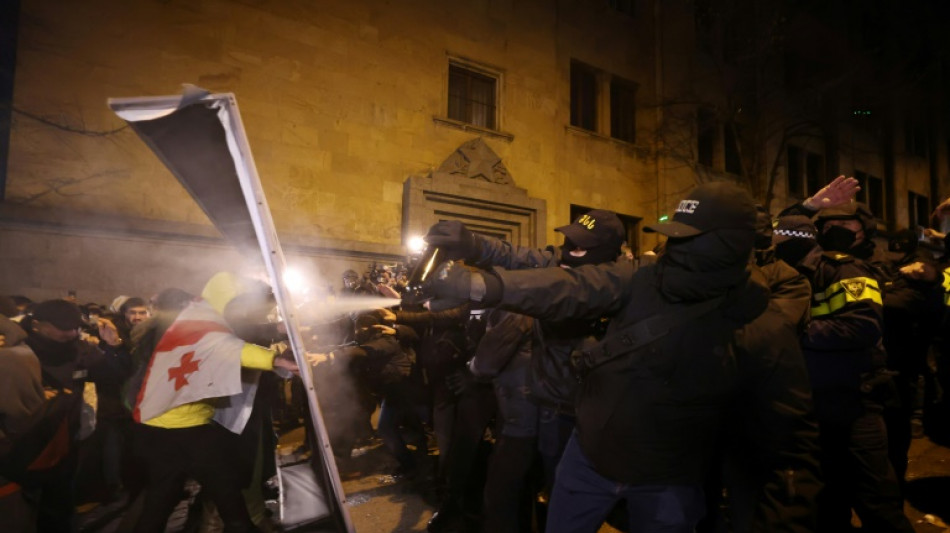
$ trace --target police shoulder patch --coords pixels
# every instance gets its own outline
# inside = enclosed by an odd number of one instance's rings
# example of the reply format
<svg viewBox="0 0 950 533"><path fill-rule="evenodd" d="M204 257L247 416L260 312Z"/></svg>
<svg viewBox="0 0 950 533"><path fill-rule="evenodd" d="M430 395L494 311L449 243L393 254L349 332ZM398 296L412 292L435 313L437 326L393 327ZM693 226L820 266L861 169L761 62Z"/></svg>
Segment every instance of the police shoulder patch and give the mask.
<svg viewBox="0 0 950 533"><path fill-rule="evenodd" d="M850 279L845 279L840 282L845 291L854 299L859 299L866 289L867 283L865 278L852 278Z"/></svg>

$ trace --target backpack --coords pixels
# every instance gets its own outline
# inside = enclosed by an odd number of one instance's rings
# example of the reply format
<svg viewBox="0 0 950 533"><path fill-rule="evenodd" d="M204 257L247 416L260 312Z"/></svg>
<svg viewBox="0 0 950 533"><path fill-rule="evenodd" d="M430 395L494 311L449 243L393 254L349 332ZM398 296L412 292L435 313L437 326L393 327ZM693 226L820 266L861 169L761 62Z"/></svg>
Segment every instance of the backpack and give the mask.
<svg viewBox="0 0 950 533"><path fill-rule="evenodd" d="M9 452L0 457L0 476L27 488L42 485L51 475L56 473L56 466L72 452L77 443L74 437L77 433L83 401L82 391L57 390L55 396L47 399L42 408L35 412L33 422L27 431L16 437Z"/></svg>

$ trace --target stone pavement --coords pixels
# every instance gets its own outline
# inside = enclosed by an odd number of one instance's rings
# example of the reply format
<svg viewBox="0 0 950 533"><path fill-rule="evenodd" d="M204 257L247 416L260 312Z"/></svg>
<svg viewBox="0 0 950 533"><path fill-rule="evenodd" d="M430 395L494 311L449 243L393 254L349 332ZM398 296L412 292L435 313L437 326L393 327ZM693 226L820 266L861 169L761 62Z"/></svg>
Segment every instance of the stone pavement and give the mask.
<svg viewBox="0 0 950 533"><path fill-rule="evenodd" d="M381 448L374 450L367 450L362 468L346 473L350 466L362 464L358 459L340 462L340 468L351 517L358 532L389 533L420 533L425 531L425 525L435 508L434 503L415 491L410 482L385 475L385 467L370 467L371 463L386 465L386 458L381 458L381 463L371 458L386 451ZM950 452L950 448L937 445L925 437L914 440L909 454L908 483L908 497L905 510L917 533L950 533ZM605 525L600 533L617 531Z"/></svg>
<svg viewBox="0 0 950 533"><path fill-rule="evenodd" d="M379 443L353 451L352 457L337 461L347 499L347 507L356 530L361 533L424 533L427 521L437 507L436 496L424 480L410 480L390 475L396 464ZM950 448L935 444L926 438L914 439L909 456L907 514L914 526L916 533L950 533ZM120 514L114 504L102 508L85 510L83 531L113 532ZM168 531L179 531L185 522L184 506L180 505ZM601 529L601 533L611 533L615 530L606 526ZM316 531L303 528L295 531ZM434 462L437 456L431 455Z"/></svg>

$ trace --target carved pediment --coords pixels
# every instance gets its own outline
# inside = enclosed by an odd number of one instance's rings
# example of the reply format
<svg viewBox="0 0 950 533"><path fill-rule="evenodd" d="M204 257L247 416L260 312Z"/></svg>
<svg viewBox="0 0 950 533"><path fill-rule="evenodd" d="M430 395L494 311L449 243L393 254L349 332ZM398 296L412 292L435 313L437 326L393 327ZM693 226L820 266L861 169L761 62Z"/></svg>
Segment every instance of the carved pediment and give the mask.
<svg viewBox="0 0 950 533"><path fill-rule="evenodd" d="M403 198L403 236L424 235L431 225L442 220L459 220L473 231L503 239L518 246L539 247L545 243L546 200L529 196L526 190L517 187L501 160L480 137L461 144L436 170L423 175L409 176L404 183Z"/></svg>
<svg viewBox="0 0 950 533"><path fill-rule="evenodd" d="M476 180L502 185L515 185L501 159L481 138L475 138L459 146L453 154L448 157L433 174L434 179L442 175L448 175Z"/></svg>

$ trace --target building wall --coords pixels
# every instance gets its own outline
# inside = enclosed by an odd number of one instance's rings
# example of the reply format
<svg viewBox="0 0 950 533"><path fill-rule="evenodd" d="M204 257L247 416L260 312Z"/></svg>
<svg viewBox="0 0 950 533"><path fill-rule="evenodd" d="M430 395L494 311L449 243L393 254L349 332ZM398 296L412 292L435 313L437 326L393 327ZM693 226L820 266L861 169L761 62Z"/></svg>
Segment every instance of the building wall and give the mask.
<svg viewBox="0 0 950 533"><path fill-rule="evenodd" d="M545 235L555 243L553 228L568 221L570 204L592 205L650 219L656 217L656 165L645 157L647 141L632 145L569 128L569 64L573 58L642 84L637 97L647 102L653 98L653 17L627 17L609 9L605 3L570 0L443 2L432 0L385 2L368 0L252 2L232 0L186 1L22 0L6 203L29 209L38 216L62 210L202 226L210 223L162 164L105 105L108 97L152 96L179 93L181 83L191 83L214 92L235 92L261 179L279 232L318 246L398 258L404 244L400 221L404 180L435 169L459 145L479 135L501 157L517 186L548 203ZM445 122L448 58L471 60L501 72L499 132L467 130ZM653 117L645 113L637 122L647 127Z"/></svg>

